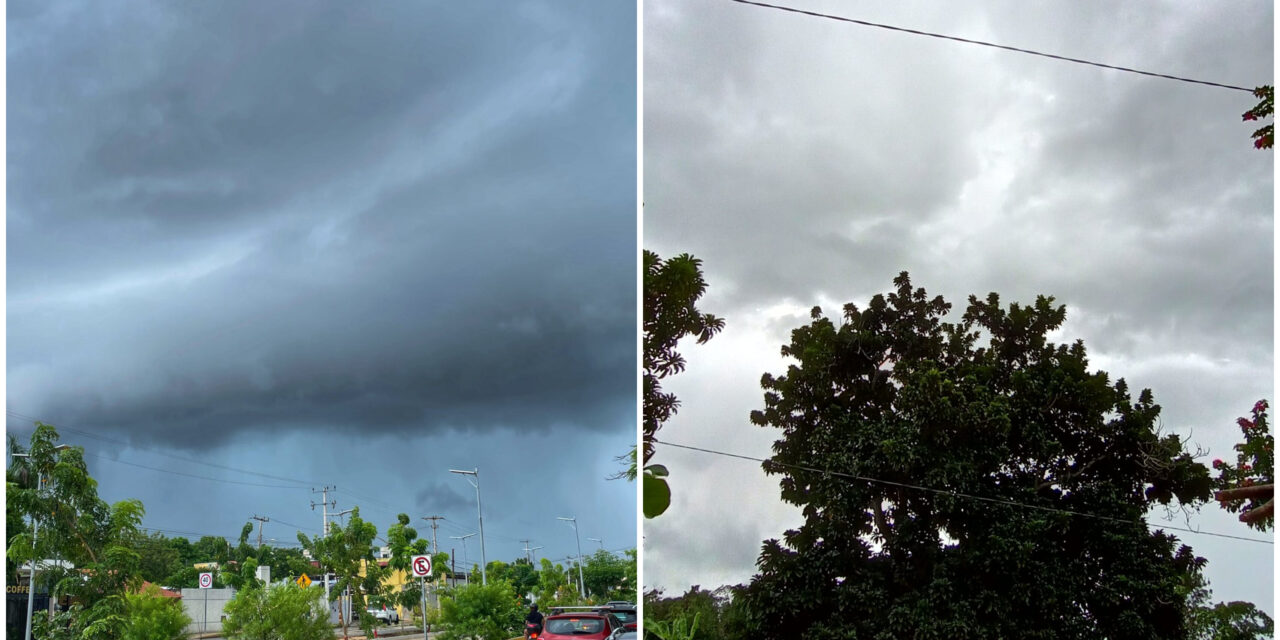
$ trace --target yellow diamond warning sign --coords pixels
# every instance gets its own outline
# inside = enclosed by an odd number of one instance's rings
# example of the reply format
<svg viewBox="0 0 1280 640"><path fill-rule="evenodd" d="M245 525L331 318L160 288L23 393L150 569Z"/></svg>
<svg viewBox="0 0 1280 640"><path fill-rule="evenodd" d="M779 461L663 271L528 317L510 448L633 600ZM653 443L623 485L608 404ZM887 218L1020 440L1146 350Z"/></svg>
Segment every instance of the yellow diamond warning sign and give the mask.
<svg viewBox="0 0 1280 640"><path fill-rule="evenodd" d="M309 587L312 581L306 574L302 574L296 581L297 584L304 589Z"/></svg>

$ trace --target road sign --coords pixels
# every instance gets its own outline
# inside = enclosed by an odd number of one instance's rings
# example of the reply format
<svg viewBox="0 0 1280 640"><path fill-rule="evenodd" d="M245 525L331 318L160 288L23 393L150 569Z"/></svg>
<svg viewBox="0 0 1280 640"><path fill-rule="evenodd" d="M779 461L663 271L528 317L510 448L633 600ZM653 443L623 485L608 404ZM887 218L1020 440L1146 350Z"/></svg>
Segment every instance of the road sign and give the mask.
<svg viewBox="0 0 1280 640"><path fill-rule="evenodd" d="M412 563L413 576L418 577L428 577L431 573L431 560L430 556L425 555L413 556Z"/></svg>
<svg viewBox="0 0 1280 640"><path fill-rule="evenodd" d="M309 587L312 581L304 572L295 582L301 587L305 589Z"/></svg>
<svg viewBox="0 0 1280 640"><path fill-rule="evenodd" d="M199 588L204 589L208 589L212 587L213 577L213 573L199 573Z"/></svg>

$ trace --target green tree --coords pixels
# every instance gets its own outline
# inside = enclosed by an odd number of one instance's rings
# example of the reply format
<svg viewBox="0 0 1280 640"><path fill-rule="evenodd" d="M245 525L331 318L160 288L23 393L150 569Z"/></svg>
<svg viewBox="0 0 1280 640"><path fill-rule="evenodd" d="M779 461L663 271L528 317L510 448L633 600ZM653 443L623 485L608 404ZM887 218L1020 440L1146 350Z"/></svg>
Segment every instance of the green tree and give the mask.
<svg viewBox="0 0 1280 640"><path fill-rule="evenodd" d="M874 296L866 309L847 304L839 325L814 308L811 323L795 330L781 354L795 361L782 376L764 375L765 409L751 414L753 424L783 430L763 470L780 477L782 499L803 509L804 525L763 546L756 575L744 593L756 630L785 629L794 638L1179 638L1185 636L1186 591L1181 587L1197 559L1171 535L1149 529L1141 518L1156 504L1197 505L1210 497L1209 472L1184 451L1181 439L1157 433L1158 407L1146 389L1132 402L1126 382L1089 370L1084 344L1054 345L1047 337L1065 320L1065 308L1042 296L1033 305L1002 308L994 292L983 301L973 297L958 324L942 322L951 305L913 288L905 272L895 279L896 292Z"/></svg>
<svg viewBox="0 0 1280 640"><path fill-rule="evenodd" d="M55 621L55 627L76 630L84 638L119 638L126 620L124 595L140 586L140 558L134 546L144 510L140 500L125 500L109 505L97 496L97 482L89 475L81 447L59 448L57 431L53 426L38 422L26 451L12 439L10 445L15 456L7 474L6 509L17 512L17 518L34 518L40 523L36 540L26 528L8 538L6 558L17 565L53 557L71 566L42 567L38 579L51 586L51 597L70 596L79 604Z"/></svg>
<svg viewBox="0 0 1280 640"><path fill-rule="evenodd" d="M1242 430L1243 441L1235 446L1237 453L1235 464L1216 459L1212 463L1219 476L1214 479L1214 488L1221 491L1254 487L1261 489L1274 486L1274 437L1270 434L1267 416L1268 402L1264 399L1255 403L1252 412L1252 419L1242 417L1237 419L1237 425ZM1241 518L1249 527L1262 531L1272 530L1274 521L1273 489L1263 491L1251 497L1221 501L1222 507L1232 513L1241 513Z"/></svg>
<svg viewBox="0 0 1280 640"><path fill-rule="evenodd" d="M579 590L569 587L568 573L563 565L553 563L546 558L541 558L538 574L539 581L535 592L539 603L544 608L556 605L570 605L577 604L580 599Z"/></svg>
<svg viewBox="0 0 1280 640"><path fill-rule="evenodd" d="M1201 572L1204 562L1203 558L1199 559L1186 582L1189 606L1187 626L1189 640L1260 640L1274 637L1274 624L1271 618L1251 603L1240 601L1211 605L1211 591Z"/></svg>
<svg viewBox="0 0 1280 640"><path fill-rule="evenodd" d="M428 555L428 541L424 538L419 538L416 530L410 526L411 518L406 514L400 513L397 517L397 521L387 529L387 541L392 555L388 563L388 569L394 571L403 571L408 575L412 575L412 559L415 555ZM388 602L421 612L422 602L422 579L410 579L404 586L402 591L388 596ZM446 569L441 562L441 558L433 556L432 575L428 577L427 582L434 582ZM443 558L447 561L447 555Z"/></svg>
<svg viewBox="0 0 1280 640"><path fill-rule="evenodd" d="M192 544L192 555L193 563L202 563L215 562L221 565L226 564L231 558L231 548L229 542L222 536L203 536L196 543Z"/></svg>
<svg viewBox="0 0 1280 640"><path fill-rule="evenodd" d="M441 622L444 628L440 636L444 640L460 640L464 638L479 640L505 640L519 634L524 615L522 607L517 599L513 597L514 587L510 582L498 580L485 585L475 583L452 590L452 594L442 600Z"/></svg>
<svg viewBox="0 0 1280 640"><path fill-rule="evenodd" d="M345 527L332 526L328 535L309 538L304 534L298 532L298 539L322 565L334 573L337 581L331 590L330 599L335 601L346 589L350 589L352 612L363 612L366 608L366 596L379 595L382 590L383 574L373 554L373 541L377 534L376 526L361 519L359 508L355 507ZM374 622L369 615L360 615L359 619L361 628L368 636L372 634ZM350 621L342 617L343 635L347 635ZM365 569L365 575L361 577L361 570Z"/></svg>
<svg viewBox="0 0 1280 640"><path fill-rule="evenodd" d="M583 565L583 578L587 592L603 602L611 600L633 600L636 594L635 582L628 583L628 561L602 549L587 557Z"/></svg>
<svg viewBox="0 0 1280 640"><path fill-rule="evenodd" d="M705 293L706 285L701 270L701 261L686 253L664 261L654 252L645 249L643 253L644 283L643 353L643 510L646 517L651 518L663 513L670 504L670 490L667 480L668 472L665 466L651 463L656 433L678 410L679 402L674 394L662 391L661 380L685 370L685 359L677 350L680 340L687 336L696 337L698 344L704 344L724 328L724 320L696 308L696 302Z"/></svg>
<svg viewBox="0 0 1280 640"><path fill-rule="evenodd" d="M163 597L158 586L150 585L141 592L127 595L125 605L127 619L122 640L181 640L185 638L185 629L192 621L185 613L180 599Z"/></svg>
<svg viewBox="0 0 1280 640"><path fill-rule="evenodd" d="M161 583L169 576L181 569L179 554L166 537L158 532L140 534L133 544L135 550L138 554L140 559L140 572L143 579L155 583Z"/></svg>
<svg viewBox="0 0 1280 640"><path fill-rule="evenodd" d="M304 590L291 582L266 588L258 586L238 591L225 608L227 618L224 624L224 630L230 640L328 640L334 638L334 633L328 622L328 609L323 603L323 589L316 585Z"/></svg>

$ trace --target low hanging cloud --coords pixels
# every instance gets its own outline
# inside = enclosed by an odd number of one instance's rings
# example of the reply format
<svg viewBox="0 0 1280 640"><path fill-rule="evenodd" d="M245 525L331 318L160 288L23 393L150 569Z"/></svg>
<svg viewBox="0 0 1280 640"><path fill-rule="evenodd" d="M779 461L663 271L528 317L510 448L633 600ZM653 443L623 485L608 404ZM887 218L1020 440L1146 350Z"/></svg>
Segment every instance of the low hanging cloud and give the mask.
<svg viewBox="0 0 1280 640"><path fill-rule="evenodd" d="M190 448L227 444L243 431L314 429L375 435L453 429L602 429L634 404L635 87L625 81L634 68L633 16L599 6L564 13L551 3L530 2L498 11L404 5L373 10L335 3L224 3L187 7L140 1L110 11L91 3L52 4L17 2L9 10L9 399L20 412L130 435L134 440Z"/></svg>

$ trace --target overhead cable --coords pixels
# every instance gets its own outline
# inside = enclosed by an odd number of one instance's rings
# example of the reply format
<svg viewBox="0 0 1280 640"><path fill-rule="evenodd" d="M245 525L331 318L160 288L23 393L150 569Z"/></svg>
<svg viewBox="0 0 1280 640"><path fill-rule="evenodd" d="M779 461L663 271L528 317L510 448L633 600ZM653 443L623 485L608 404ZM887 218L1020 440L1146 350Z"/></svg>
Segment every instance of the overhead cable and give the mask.
<svg viewBox="0 0 1280 640"><path fill-rule="evenodd" d="M960 498L964 498L1022 508L1038 510L1109 521L1125 524L1139 524L1201 535L1234 539L1266 544L1274 544L1273 540L1265 540L1166 525L1154 524L1143 521L1139 522L1126 519L1028 504L1002 499L962 493L951 490L940 489L880 479L831 470L768 461L772 464L781 467L878 484L928 492ZM705 448L655 440L655 444L757 462L766 462L766 459L737 454Z"/></svg>
<svg viewBox="0 0 1280 640"><path fill-rule="evenodd" d="M1075 63L1089 65L1102 68L1179 81L1253 93L1254 89L1214 82L1194 79L1113 65L988 42L912 29L822 13L791 7L771 4L749 0L729 0L738 3L860 25L983 46Z"/></svg>

